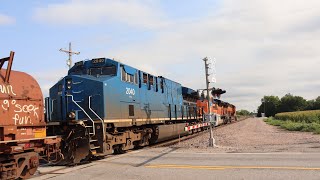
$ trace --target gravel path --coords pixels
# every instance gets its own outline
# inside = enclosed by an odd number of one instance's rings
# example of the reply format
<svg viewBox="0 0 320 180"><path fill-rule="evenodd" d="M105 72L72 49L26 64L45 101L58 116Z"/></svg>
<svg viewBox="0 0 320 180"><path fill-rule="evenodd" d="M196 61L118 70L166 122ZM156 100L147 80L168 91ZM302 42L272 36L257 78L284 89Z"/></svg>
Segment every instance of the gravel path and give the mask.
<svg viewBox="0 0 320 180"><path fill-rule="evenodd" d="M206 133L192 139L187 140L171 147L177 147L179 151L187 151L212 152L248 152L246 153L255 152L320 152L320 135L316 135L308 132L297 132L287 131L267 124L260 118L249 118L249 119L225 126L214 130L214 137L216 141L217 148L209 148L208 143L209 133Z"/></svg>

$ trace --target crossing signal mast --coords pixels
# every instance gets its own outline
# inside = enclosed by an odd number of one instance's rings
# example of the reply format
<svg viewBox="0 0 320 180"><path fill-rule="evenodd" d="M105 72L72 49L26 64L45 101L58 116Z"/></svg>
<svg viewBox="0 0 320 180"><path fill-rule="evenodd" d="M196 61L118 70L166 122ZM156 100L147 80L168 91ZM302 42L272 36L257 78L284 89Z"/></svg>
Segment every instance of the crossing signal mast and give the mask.
<svg viewBox="0 0 320 180"><path fill-rule="evenodd" d="M61 48L59 51L62 52L68 53L69 57L69 58L66 62L66 63L69 68L69 70L72 66L72 56L73 54L78 55L81 53L79 52L74 52L72 51L71 42L69 44L69 50L65 50Z"/></svg>
<svg viewBox="0 0 320 180"><path fill-rule="evenodd" d="M209 147L215 147L215 140L213 136L213 130L211 122L212 116L210 109L210 102L209 85L210 83L209 78L210 74L209 73L209 68L208 59L206 56L205 58L203 58L204 63L205 61L205 68L206 84L207 97L208 105L208 112L207 116L209 120L210 126L210 132L209 143Z"/></svg>

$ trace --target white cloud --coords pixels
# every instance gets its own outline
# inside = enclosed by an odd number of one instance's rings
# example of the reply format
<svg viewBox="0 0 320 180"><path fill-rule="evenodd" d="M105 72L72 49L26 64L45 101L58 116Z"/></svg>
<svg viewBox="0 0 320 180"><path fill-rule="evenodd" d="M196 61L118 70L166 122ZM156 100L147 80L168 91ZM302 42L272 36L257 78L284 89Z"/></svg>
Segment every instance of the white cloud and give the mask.
<svg viewBox="0 0 320 180"><path fill-rule="evenodd" d="M144 0L140 1L130 1L124 0L120 1L108 0L93 0L89 1L85 0L70 0L65 3L51 4L46 7L41 7L36 9L34 13L34 18L39 21L52 24L70 24L81 25L86 26L94 24L117 23L122 23L130 26L148 28L153 28L160 27L168 25L164 18L163 14L149 1Z"/></svg>
<svg viewBox="0 0 320 180"><path fill-rule="evenodd" d="M12 17L6 15L0 14L0 25L9 25L15 23L15 19Z"/></svg>
<svg viewBox="0 0 320 180"><path fill-rule="evenodd" d="M224 98L228 101L235 104L240 108L255 110L259 104L262 96L272 94L280 96L290 92L310 99L320 95L318 91L309 89L317 86L318 81L313 81L319 76L320 54L318 48L320 44L320 21L316 21L320 15L320 1L304 1L300 0L292 1L287 0L277 1L263 1L245 0L239 1L225 0L218 11L196 21L190 22L177 22L172 28L160 31L154 38L146 42L139 42L126 47L116 47L110 51L113 56L124 60L128 63L143 68L143 64L152 64L156 71L166 75L182 84L195 88L205 87L202 57L206 56L217 59L217 86L224 88L228 91Z"/></svg>
<svg viewBox="0 0 320 180"><path fill-rule="evenodd" d="M201 88L205 87L203 57L217 58L217 86L227 90L227 94L222 97L227 101L236 105L240 109L255 110L262 96L271 94L281 96L287 93L304 96L309 99L319 96L319 76L320 54L319 50L320 24L320 0L283 0L279 1L271 0L226 0L206 16L191 21L175 19L169 19L167 15L148 0L142 1L107 1L97 0L91 1L73 0L66 3L54 4L36 10L34 16L37 20L54 24L72 24L85 25L111 23L122 23L132 27L152 28L155 35L146 41L137 41L108 48L108 54L112 58L119 59L123 62L133 66L158 75L163 75L184 85L194 88ZM96 41L95 46L105 46L105 42ZM110 39L110 44L117 40Z"/></svg>

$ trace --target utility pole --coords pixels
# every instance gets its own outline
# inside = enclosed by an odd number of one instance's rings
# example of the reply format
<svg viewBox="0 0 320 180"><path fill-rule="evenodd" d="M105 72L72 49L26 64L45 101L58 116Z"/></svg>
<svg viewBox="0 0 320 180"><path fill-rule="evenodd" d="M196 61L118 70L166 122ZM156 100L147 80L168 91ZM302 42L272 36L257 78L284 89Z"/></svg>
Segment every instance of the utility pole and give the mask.
<svg viewBox="0 0 320 180"><path fill-rule="evenodd" d="M69 50L65 50L61 48L59 51L63 52L68 53L69 57L68 61L67 59L67 64L69 68L69 70L72 66L72 55L74 54L78 55L81 53L79 52L72 52L71 41L69 44Z"/></svg>
<svg viewBox="0 0 320 180"><path fill-rule="evenodd" d="M262 100L262 101L264 108L264 112L263 110L264 116L262 117L266 117L266 103L265 96ZM262 115L261 114L261 116L262 116Z"/></svg>
<svg viewBox="0 0 320 180"><path fill-rule="evenodd" d="M267 117L266 114L266 101L264 96L264 116Z"/></svg>
<svg viewBox="0 0 320 180"><path fill-rule="evenodd" d="M210 127L210 132L209 143L209 147L214 147L215 145L215 139L213 137L213 130L211 122L211 115L210 102L209 85L210 81L209 83L209 76L208 71L209 67L208 62L207 64L208 59L206 56L203 60L205 63L205 67L206 83L207 96L208 104L208 115Z"/></svg>

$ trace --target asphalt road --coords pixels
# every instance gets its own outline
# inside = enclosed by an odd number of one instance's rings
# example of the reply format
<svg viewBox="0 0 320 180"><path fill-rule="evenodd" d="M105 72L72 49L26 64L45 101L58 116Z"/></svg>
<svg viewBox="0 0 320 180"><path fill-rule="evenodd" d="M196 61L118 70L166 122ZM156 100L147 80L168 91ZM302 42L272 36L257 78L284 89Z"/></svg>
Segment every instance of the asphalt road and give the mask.
<svg viewBox="0 0 320 180"><path fill-rule="evenodd" d="M131 179L152 180L161 179L165 180L192 179L253 179L255 180L270 179L274 180L279 179L313 179L320 180L320 153L292 153L288 152L284 153L203 153L183 152L176 148L150 148L131 152L121 155L109 157L104 159L87 164L74 167L41 167L39 175L33 179L72 180L97 179Z"/></svg>

